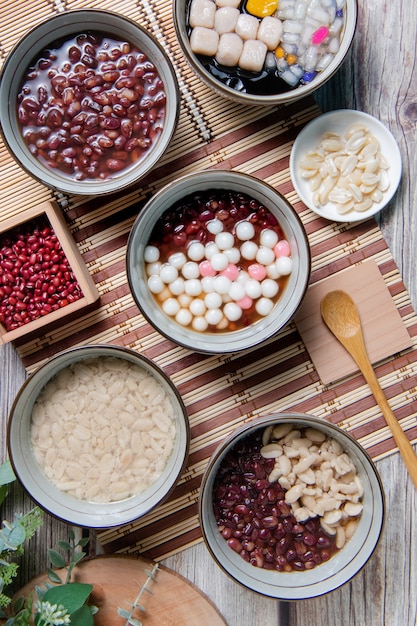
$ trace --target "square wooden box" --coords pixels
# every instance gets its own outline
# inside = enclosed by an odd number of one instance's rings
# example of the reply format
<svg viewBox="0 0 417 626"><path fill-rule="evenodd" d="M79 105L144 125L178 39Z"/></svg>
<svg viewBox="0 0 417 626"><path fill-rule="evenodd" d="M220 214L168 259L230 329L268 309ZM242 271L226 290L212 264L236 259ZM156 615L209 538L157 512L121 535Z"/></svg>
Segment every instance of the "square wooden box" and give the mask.
<svg viewBox="0 0 417 626"><path fill-rule="evenodd" d="M77 312L81 311L98 300L99 294L92 278L83 260L76 243L73 238L60 208L56 203L47 201L42 203L35 207L25 210L22 214L0 222L0 237L19 226L35 220L40 216L45 215L53 229L59 241L67 259L83 293L83 297L59 309L32 321L16 329L8 331L0 323L0 343L6 343L24 338L44 330L49 326L66 318Z"/></svg>

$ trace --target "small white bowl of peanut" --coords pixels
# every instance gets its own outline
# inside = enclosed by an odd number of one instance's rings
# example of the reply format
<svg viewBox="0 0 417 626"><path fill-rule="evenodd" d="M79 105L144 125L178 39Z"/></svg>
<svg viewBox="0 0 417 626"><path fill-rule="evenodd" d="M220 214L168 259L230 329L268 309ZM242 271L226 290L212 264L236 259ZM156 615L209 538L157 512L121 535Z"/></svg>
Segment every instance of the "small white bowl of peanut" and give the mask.
<svg viewBox="0 0 417 626"><path fill-rule="evenodd" d="M187 462L190 435L187 413L179 392L166 374L151 360L132 350L112 345L89 345L63 351L47 361L26 380L19 392L11 409L8 425L8 444L9 456L16 475L31 497L45 510L66 522L92 528L104 528L120 525L142 517L166 499L175 487Z"/></svg>
<svg viewBox="0 0 417 626"><path fill-rule="evenodd" d="M314 119L303 128L295 140L290 157L290 173L294 188L302 202L318 215L332 221L341 222L353 222L367 219L380 211L390 202L398 187L402 173L402 164L400 150L392 134L384 124L374 117L364 112L346 109L327 112Z"/></svg>
<svg viewBox="0 0 417 626"><path fill-rule="evenodd" d="M369 455L350 434L326 420L299 413L283 413L257 418L243 425L223 441L210 459L202 481L199 504L200 522L207 547L221 568L238 583L263 595L284 600L297 600L315 597L336 589L352 578L367 563L379 540L384 520L384 494L379 476Z"/></svg>

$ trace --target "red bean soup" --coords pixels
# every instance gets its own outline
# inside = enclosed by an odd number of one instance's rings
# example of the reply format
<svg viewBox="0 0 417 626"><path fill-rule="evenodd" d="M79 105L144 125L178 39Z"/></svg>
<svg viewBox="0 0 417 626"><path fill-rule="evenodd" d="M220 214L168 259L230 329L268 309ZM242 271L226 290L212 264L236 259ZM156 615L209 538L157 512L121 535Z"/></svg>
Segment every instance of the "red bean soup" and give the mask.
<svg viewBox="0 0 417 626"><path fill-rule="evenodd" d="M120 41L99 32L88 31L55 42L35 59L27 71L18 96L17 111L22 135L30 152L46 166L57 170L75 180L107 180L145 157L160 135L165 122L166 96L163 82L155 65L143 52L127 41Z"/></svg>

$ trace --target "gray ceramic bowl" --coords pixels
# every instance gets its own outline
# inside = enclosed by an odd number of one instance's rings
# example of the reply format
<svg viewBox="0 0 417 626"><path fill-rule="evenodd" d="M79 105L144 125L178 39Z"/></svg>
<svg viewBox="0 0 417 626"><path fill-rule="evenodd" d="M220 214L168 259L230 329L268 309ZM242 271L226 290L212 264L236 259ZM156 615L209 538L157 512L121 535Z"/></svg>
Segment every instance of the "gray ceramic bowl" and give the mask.
<svg viewBox="0 0 417 626"><path fill-rule="evenodd" d="M10 413L7 432L9 456L16 475L31 497L44 509L56 517L73 524L89 527L102 528L125 524L146 514L167 498L175 486L187 462L190 435L187 413L180 395L168 376L153 362L135 351L111 345L90 345L64 351L51 358L29 377L22 386L15 400ZM61 370L89 359L106 359L110 357L116 358L139 367L162 386L173 408L176 433L173 448L162 474L146 489L138 495L106 503L101 503L76 497L58 488L55 481L49 480L43 470L36 461L31 440L31 418L34 404L44 386ZM129 397L122 397L125 403L129 403ZM69 434L62 435L68 440Z"/></svg>
<svg viewBox="0 0 417 626"><path fill-rule="evenodd" d="M248 88L239 86L240 79L234 68L232 74L223 65L219 74L215 76L205 66L209 57L197 56L193 51L190 44L188 20L189 0L174 0L174 21L177 37L182 50L191 68L202 81L216 92L239 103L253 105L276 105L289 103L310 95L325 83L339 68L343 62L352 42L356 27L357 13L357 0L346 0L344 8L344 25L341 33L340 46L332 61L309 82L294 88L289 88L280 93L274 93L273 88L261 95L257 95ZM223 75L219 79L218 75ZM246 3L242 2L240 6ZM220 7L224 5L219 3Z"/></svg>
<svg viewBox="0 0 417 626"><path fill-rule="evenodd" d="M112 12L100 10L76 10L59 14L38 25L26 34L11 51L4 63L1 76L0 91L1 130L6 145L17 162L31 175L48 187L70 193L96 195L114 192L131 185L141 179L161 158L167 149L175 130L179 114L179 95L177 81L171 62L159 42L147 31L137 23L124 16ZM155 65L163 82L167 100L163 129L158 138L146 153L128 168L114 173L104 180L89 178L79 181L75 180L44 164L36 157L32 155L22 138L17 115L17 97L30 63L39 57L40 53L55 41L85 32L87 30L103 33L122 41L127 41L145 54Z"/></svg>
<svg viewBox="0 0 417 626"><path fill-rule="evenodd" d="M308 285L311 264L309 244L304 228L295 210L281 194L271 186L256 178L239 172L220 170L208 170L187 175L167 185L152 197L141 210L132 228L127 247L127 276L133 298L145 317L160 333L178 344L201 353L220 354L234 352L252 348L261 344L273 336L291 320L302 300ZM144 260L144 252L155 224L159 217L177 202L186 196L194 193L213 189L246 193L250 197L258 200L270 210L276 218L290 244L293 266L288 282L279 299L270 313L255 323L240 330L226 332L200 332L179 324L173 318L165 314L149 289Z"/></svg>
<svg viewBox="0 0 417 626"><path fill-rule="evenodd" d="M211 554L219 566L233 579L244 586L263 595L284 600L296 600L310 598L325 594L339 587L351 579L366 563L372 554L379 540L383 525L385 506L383 488L374 464L367 453L353 437L335 425L324 420L303 414L292 413L270 415L250 421L227 437L212 455L204 474L201 485L199 504L200 523L206 544ZM327 561L309 570L288 572L284 571L268 570L250 564L230 548L218 529L213 510L213 486L220 464L230 450L244 438L259 430L263 431L268 425L289 423L301 428L311 427L338 441L356 466L356 470L362 482L364 491L362 500L363 510L357 527L353 535L344 546Z"/></svg>

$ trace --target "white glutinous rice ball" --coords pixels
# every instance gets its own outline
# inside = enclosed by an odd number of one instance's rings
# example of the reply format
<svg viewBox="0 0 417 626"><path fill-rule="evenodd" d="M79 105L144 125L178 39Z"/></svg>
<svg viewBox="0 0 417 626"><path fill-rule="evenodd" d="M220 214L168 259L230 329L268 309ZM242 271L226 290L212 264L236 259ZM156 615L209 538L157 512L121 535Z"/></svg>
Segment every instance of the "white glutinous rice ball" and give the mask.
<svg viewBox="0 0 417 626"><path fill-rule="evenodd" d="M246 293L250 298L255 299L259 298L262 294L262 290L260 282L255 279L249 279L244 283Z"/></svg>
<svg viewBox="0 0 417 626"><path fill-rule="evenodd" d="M227 257L225 253L220 252L215 254L214 254L210 260L211 265L213 269L217 271L221 271L224 270L228 266L229 262Z"/></svg>
<svg viewBox="0 0 417 626"><path fill-rule="evenodd" d="M159 275L153 275L148 278L148 286L150 291L154 294L158 294L162 292L164 288L164 284Z"/></svg>
<svg viewBox="0 0 417 626"><path fill-rule="evenodd" d="M243 283L237 282L233 282L230 288L229 293L229 294L232 299L232 300L237 301L241 300L245 297L246 293L245 288Z"/></svg>
<svg viewBox="0 0 417 626"><path fill-rule="evenodd" d="M275 279L267 278L261 282L262 296L266 297L267 298L273 298L277 295L279 290L279 286Z"/></svg>
<svg viewBox="0 0 417 626"><path fill-rule="evenodd" d="M188 280L188 279L192 279L197 278L200 276L200 272L198 263L194 261L187 261L182 268L182 273L184 278Z"/></svg>
<svg viewBox="0 0 417 626"><path fill-rule="evenodd" d="M160 277L163 282L167 284L169 284L175 281L178 277L178 270L174 267L168 263L162 265L160 272Z"/></svg>
<svg viewBox="0 0 417 626"><path fill-rule="evenodd" d="M146 263L153 263L158 261L160 256L160 252L158 248L155 246L150 245L145 247L144 255L144 259Z"/></svg>
<svg viewBox="0 0 417 626"><path fill-rule="evenodd" d="M219 249L223 251L227 250L232 248L234 244L234 236L229 232L222 232L218 234L217 234L215 238L215 242Z"/></svg>
<svg viewBox="0 0 417 626"><path fill-rule="evenodd" d="M236 34L238 34L243 40L252 39L256 39L259 25L259 21L255 16L247 14L241 13L238 18L235 29Z"/></svg>
<svg viewBox="0 0 417 626"><path fill-rule="evenodd" d="M238 65L243 48L243 40L235 33L225 33L220 36L217 52L215 56L216 59L219 64L228 67L234 67Z"/></svg>
<svg viewBox="0 0 417 626"><path fill-rule="evenodd" d="M256 257L256 261L261 264L266 266L274 262L275 257L275 253L274 252L271 248L264 246L260 246L257 252Z"/></svg>
<svg viewBox="0 0 417 626"><path fill-rule="evenodd" d="M200 332L204 332L208 327L208 323L204 316L195 316L193 319L192 324L192 328L197 331Z"/></svg>
<svg viewBox="0 0 417 626"><path fill-rule="evenodd" d="M184 286L185 282L183 278L179 276L176 280L169 284L169 288L172 294L176 296L180 295L180 294L184 293Z"/></svg>
<svg viewBox="0 0 417 626"><path fill-rule="evenodd" d="M187 309L188 309L190 304L192 300L191 296L190 296L187 294L183 293L178 296L178 300L182 308Z"/></svg>
<svg viewBox="0 0 417 626"><path fill-rule="evenodd" d="M233 33L239 16L240 12L237 8L226 6L227 7L222 7L216 10L214 21L214 28L220 36L225 33Z"/></svg>
<svg viewBox="0 0 417 626"><path fill-rule="evenodd" d="M274 230L267 228L263 230L262 229L260 236L260 244L267 247L272 248L277 244L278 240L278 235Z"/></svg>
<svg viewBox="0 0 417 626"><path fill-rule="evenodd" d="M272 311L274 304L272 300L268 298L264 297L262 297L256 302L255 307L258 314L265 317L266 316Z"/></svg>
<svg viewBox="0 0 417 626"><path fill-rule="evenodd" d="M180 305L177 299L172 297L170 297L163 302L162 307L162 308L166 315L173 317L177 314L180 309Z"/></svg>
<svg viewBox="0 0 417 626"><path fill-rule="evenodd" d="M238 223L236 226L235 230L237 238L242 241L247 241L253 238L255 234L255 230L253 224L246 220Z"/></svg>
<svg viewBox="0 0 417 626"><path fill-rule="evenodd" d="M197 26L192 31L190 38L190 46L192 51L196 54L201 54L207 56L215 56L218 48L219 40L219 34L214 29Z"/></svg>
<svg viewBox="0 0 417 626"><path fill-rule="evenodd" d="M245 241L241 246L241 254L244 259L249 260L255 260L258 249L258 245L255 242L251 241Z"/></svg>
<svg viewBox="0 0 417 626"><path fill-rule="evenodd" d="M214 277L212 276L206 276L201 279L202 288L205 293L210 293L214 291Z"/></svg>
<svg viewBox="0 0 417 626"><path fill-rule="evenodd" d="M208 242L205 247L205 255L207 260L211 260L212 257L216 254L220 252L217 246L213 240L212 242Z"/></svg>
<svg viewBox="0 0 417 626"><path fill-rule="evenodd" d="M291 272L293 267L293 263L291 257L288 257L284 256L279 258L275 261L278 272L283 276L289 275Z"/></svg>
<svg viewBox="0 0 417 626"><path fill-rule="evenodd" d="M246 40L244 43L242 53L239 59L239 66L243 69L255 72L260 72L263 68L268 48L264 42L257 40Z"/></svg>
<svg viewBox="0 0 417 626"><path fill-rule="evenodd" d="M209 309L205 314L204 316L206 320L209 325L217 326L221 321L223 317L223 315L222 311L218 308L217 309L213 308L214 309Z"/></svg>
<svg viewBox="0 0 417 626"><path fill-rule="evenodd" d="M168 260L169 264L178 269L181 269L186 262L187 258L185 254L181 252L175 252L168 257Z"/></svg>
<svg viewBox="0 0 417 626"><path fill-rule="evenodd" d="M205 247L202 243L195 241L188 246L187 252L188 256L191 261L200 261L205 258Z"/></svg>
<svg viewBox="0 0 417 626"><path fill-rule="evenodd" d="M230 248L232 249L226 250L225 249L225 253L228 259L229 263L237 264L240 260L241 256L241 254L238 248L234 247Z"/></svg>
<svg viewBox="0 0 417 626"><path fill-rule="evenodd" d="M207 308L204 301L200 298L194 298L191 303L190 302L189 308L191 312L194 316L203 316L207 309Z"/></svg>
<svg viewBox="0 0 417 626"><path fill-rule="evenodd" d="M187 326L191 324L192 320L192 315L189 310L189 309L184 308L180 308L175 317L176 322L181 325L183 326Z"/></svg>
<svg viewBox="0 0 417 626"><path fill-rule="evenodd" d="M283 30L283 25L280 19L272 16L267 16L262 19L259 27L257 35L257 39L265 43L269 50L275 50L278 46L280 42L282 36Z"/></svg>
<svg viewBox="0 0 417 626"><path fill-rule="evenodd" d="M214 27L214 23L216 10L216 4L211 0L192 0L190 8L189 21L191 27L202 26L210 29Z"/></svg>
<svg viewBox="0 0 417 626"><path fill-rule="evenodd" d="M223 295L225 295L229 293L232 283L230 279L225 276L224 276L219 275L214 278L214 288L216 293Z"/></svg>
<svg viewBox="0 0 417 626"><path fill-rule="evenodd" d="M207 309L218 309L222 304L222 297L219 293L213 292L205 295L204 300L205 306L206 304Z"/></svg>
<svg viewBox="0 0 417 626"><path fill-rule="evenodd" d="M184 286L185 292L188 296L189 295L193 297L199 296L202 292L203 291L202 287L201 282L198 278L190 278L192 279L185 280Z"/></svg>
<svg viewBox="0 0 417 626"><path fill-rule="evenodd" d="M162 266L162 262L157 261L156 262L150 263L146 266L146 272L148 276L157 275L159 275Z"/></svg>
<svg viewBox="0 0 417 626"><path fill-rule="evenodd" d="M234 302L230 302L226 304L225 303L224 309L223 309L225 317L230 321L235 321L239 320L242 315L242 311L241 307Z"/></svg>
<svg viewBox="0 0 417 626"><path fill-rule="evenodd" d="M216 218L207 222L207 229L211 234L216 235L221 232L223 231L223 225L222 221Z"/></svg>

